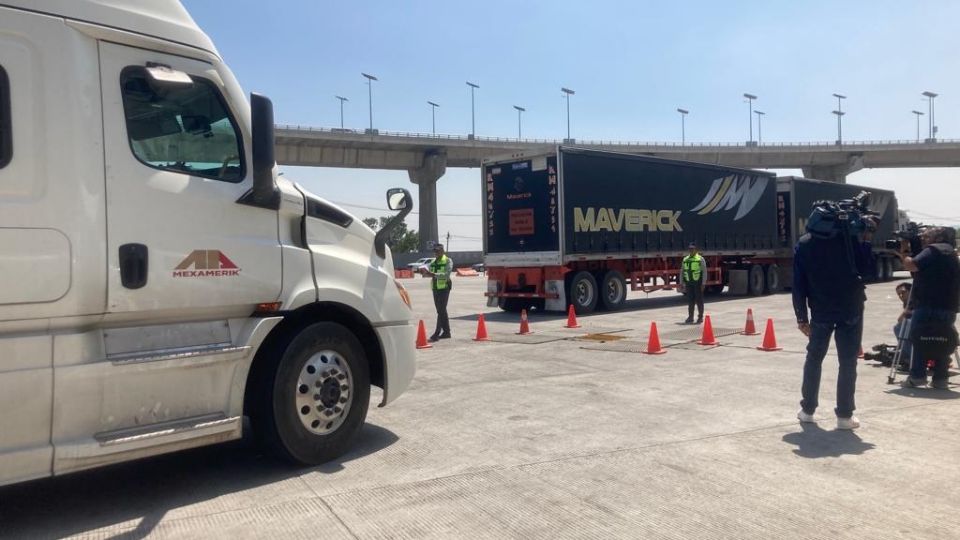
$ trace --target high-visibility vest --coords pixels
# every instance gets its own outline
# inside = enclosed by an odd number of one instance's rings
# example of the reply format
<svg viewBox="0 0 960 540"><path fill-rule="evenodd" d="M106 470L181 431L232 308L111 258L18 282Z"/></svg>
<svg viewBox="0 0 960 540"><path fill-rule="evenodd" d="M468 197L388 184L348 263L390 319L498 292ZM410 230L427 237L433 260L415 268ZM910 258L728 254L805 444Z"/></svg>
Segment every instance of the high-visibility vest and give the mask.
<svg viewBox="0 0 960 540"><path fill-rule="evenodd" d="M435 274L432 284L432 288L435 290L443 290L449 288L449 278L452 267L452 260L444 254L432 262L430 266L430 272Z"/></svg>
<svg viewBox="0 0 960 540"><path fill-rule="evenodd" d="M682 262L682 274L684 282L697 282L701 280L702 272L703 272L704 258L699 254L685 256Z"/></svg>

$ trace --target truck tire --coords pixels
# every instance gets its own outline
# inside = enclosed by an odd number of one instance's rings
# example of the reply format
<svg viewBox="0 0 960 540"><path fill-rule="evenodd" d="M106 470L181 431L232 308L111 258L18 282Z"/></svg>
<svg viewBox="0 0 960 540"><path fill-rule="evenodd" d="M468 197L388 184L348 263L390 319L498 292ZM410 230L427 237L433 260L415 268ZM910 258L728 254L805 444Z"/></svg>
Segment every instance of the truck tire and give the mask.
<svg viewBox="0 0 960 540"><path fill-rule="evenodd" d="M578 271L570 280L568 288L568 302L573 305L577 314L585 314L592 313L597 305L599 294L596 280L590 272L584 271Z"/></svg>
<svg viewBox="0 0 960 540"><path fill-rule="evenodd" d="M283 352L273 374L272 385L265 385L268 393L259 404L268 410L257 411L258 418L262 420L263 439L279 457L295 463L310 466L321 464L336 458L347 451L362 427L368 410L370 389L368 361L361 344L353 333L343 326L332 322L320 322L306 327L293 338Z"/></svg>
<svg viewBox="0 0 960 540"><path fill-rule="evenodd" d="M609 270L603 274L601 281L599 299L600 305L604 310L611 311L619 310L625 302L627 293L627 288L625 278L621 272L614 270Z"/></svg>
<svg viewBox="0 0 960 540"><path fill-rule="evenodd" d="M748 273L748 293L753 296L758 296L763 295L766 287L764 269L762 265L750 265Z"/></svg>
<svg viewBox="0 0 960 540"><path fill-rule="evenodd" d="M876 259L876 275L872 281L878 282L883 281L884 269L884 262L882 258L878 257Z"/></svg>
<svg viewBox="0 0 960 540"><path fill-rule="evenodd" d="M774 264L771 264L766 267L766 289L767 293L772 294L779 293L782 289L783 285L782 285L780 269L778 265Z"/></svg>

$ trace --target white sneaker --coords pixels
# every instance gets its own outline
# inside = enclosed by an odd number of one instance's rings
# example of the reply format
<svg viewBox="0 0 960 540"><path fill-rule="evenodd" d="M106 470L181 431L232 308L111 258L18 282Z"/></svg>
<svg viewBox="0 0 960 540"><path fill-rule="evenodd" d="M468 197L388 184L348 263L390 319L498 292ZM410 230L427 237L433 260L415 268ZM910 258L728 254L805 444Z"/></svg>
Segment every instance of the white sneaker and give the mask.
<svg viewBox="0 0 960 540"><path fill-rule="evenodd" d="M808 414L801 408L797 414L797 419L802 423L815 423L816 421L813 414Z"/></svg>
<svg viewBox="0 0 960 540"><path fill-rule="evenodd" d="M837 429L842 430L851 430L856 429L860 427L860 422L854 415L849 418L837 418Z"/></svg>

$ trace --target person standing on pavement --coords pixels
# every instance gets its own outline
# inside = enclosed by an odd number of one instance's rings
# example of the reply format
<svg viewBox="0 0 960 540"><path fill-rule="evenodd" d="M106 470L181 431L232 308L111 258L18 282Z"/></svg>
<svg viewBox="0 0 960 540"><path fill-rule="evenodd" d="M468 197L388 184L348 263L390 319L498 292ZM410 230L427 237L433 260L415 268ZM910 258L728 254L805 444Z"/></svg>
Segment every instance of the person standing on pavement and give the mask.
<svg viewBox="0 0 960 540"><path fill-rule="evenodd" d="M912 257L909 245L906 241L902 241L900 253L904 268L913 273L914 279L910 305L905 307L904 313L911 313L909 338L912 342L914 353L911 358L910 375L901 383L905 388L921 387L927 385L926 360L934 360L934 369L930 387L938 389L947 389L951 357L958 344L957 332L954 326L960 305L960 264L955 247L956 239L954 229L947 227L935 227L925 231L921 237L923 250Z"/></svg>
<svg viewBox="0 0 960 540"><path fill-rule="evenodd" d="M689 254L682 260L681 277L681 286L688 299L688 318L684 321L688 324L693 323L694 304L698 311L697 325L703 322L706 262L699 252L695 243L691 242L688 246Z"/></svg>
<svg viewBox="0 0 960 540"><path fill-rule="evenodd" d="M792 299L799 330L809 338L803 373L801 409L796 414L801 423L815 422L814 414L817 408L822 365L827 352L832 333L835 340L839 365L837 385L837 404L835 410L838 429L856 429L861 424L853 414L855 409L856 365L862 336L864 304L866 300L863 276L869 275L874 265L870 241L876 225L871 221L860 235L853 234L820 213L817 208L808 220L807 231L799 240L795 248ZM818 226L826 223L825 231Z"/></svg>
<svg viewBox="0 0 960 540"><path fill-rule="evenodd" d="M451 275L453 264L452 260L446 255L442 244L435 244L434 249L435 260L429 265L429 269L423 269L422 273L432 278L431 287L438 318L436 329L428 341L435 342L441 339L447 339L451 337L447 307L452 286Z"/></svg>

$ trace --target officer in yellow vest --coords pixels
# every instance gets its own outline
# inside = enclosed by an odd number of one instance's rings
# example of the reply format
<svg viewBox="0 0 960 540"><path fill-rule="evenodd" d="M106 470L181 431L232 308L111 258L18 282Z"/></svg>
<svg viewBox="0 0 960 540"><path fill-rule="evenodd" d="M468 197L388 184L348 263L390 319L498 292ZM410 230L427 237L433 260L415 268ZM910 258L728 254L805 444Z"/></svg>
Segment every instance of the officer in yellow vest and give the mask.
<svg viewBox="0 0 960 540"><path fill-rule="evenodd" d="M428 341L435 342L441 339L447 339L451 337L447 307L452 284L450 277L453 267L453 261L444 253L444 245L437 243L434 247L435 260L429 265L429 270L425 269L421 273L432 277L431 287L438 316L436 330Z"/></svg>
<svg viewBox="0 0 960 540"><path fill-rule="evenodd" d="M703 318L704 304L703 298L705 285L706 263L704 259L699 253L695 242L690 242L689 247L689 255L682 260L681 277L681 285L688 299L688 317L685 322L689 324L693 322L694 305L696 304L698 312L697 324L702 323Z"/></svg>

